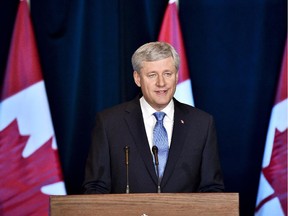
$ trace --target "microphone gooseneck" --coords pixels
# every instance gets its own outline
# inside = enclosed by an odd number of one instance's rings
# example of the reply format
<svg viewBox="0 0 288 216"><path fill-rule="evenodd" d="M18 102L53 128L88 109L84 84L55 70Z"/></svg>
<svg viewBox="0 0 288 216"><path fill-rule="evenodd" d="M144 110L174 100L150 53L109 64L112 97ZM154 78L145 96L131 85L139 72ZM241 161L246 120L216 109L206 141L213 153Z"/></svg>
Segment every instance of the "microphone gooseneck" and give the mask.
<svg viewBox="0 0 288 216"><path fill-rule="evenodd" d="M126 174L126 193L128 194L130 192L129 185L129 146L126 145L124 148L125 154L125 158Z"/></svg>
<svg viewBox="0 0 288 216"><path fill-rule="evenodd" d="M156 169L157 181L158 179L157 192L160 193L161 193L160 180L159 171L159 167L158 152L158 147L154 145L152 148L152 150L154 157Z"/></svg>

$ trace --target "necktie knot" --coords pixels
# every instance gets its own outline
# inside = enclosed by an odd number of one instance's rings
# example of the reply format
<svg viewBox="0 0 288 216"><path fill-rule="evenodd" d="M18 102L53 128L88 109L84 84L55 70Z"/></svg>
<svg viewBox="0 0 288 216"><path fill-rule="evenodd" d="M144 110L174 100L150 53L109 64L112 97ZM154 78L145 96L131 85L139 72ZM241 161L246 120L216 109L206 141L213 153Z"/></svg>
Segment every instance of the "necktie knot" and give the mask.
<svg viewBox="0 0 288 216"><path fill-rule="evenodd" d="M156 112L152 115L154 115L157 121L161 121L162 122L164 117L165 117L166 114L163 112Z"/></svg>

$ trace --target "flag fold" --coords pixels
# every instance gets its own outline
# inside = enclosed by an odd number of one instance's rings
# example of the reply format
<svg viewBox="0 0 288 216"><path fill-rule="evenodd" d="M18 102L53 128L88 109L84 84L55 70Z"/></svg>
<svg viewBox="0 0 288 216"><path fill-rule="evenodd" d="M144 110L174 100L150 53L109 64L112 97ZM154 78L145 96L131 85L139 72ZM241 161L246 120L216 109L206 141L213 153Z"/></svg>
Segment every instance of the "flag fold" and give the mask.
<svg viewBox="0 0 288 216"><path fill-rule="evenodd" d="M26 0L20 0L12 37L6 70L3 85L1 89L0 108L0 167L1 171L0 178L0 191L1 215L49 215L49 195L62 195L66 194L60 163L58 156L57 146L44 83L34 34L28 4Z"/></svg>
<svg viewBox="0 0 288 216"><path fill-rule="evenodd" d="M257 199L256 204L255 216L268 216L272 215L283 216L287 216L287 141L288 119L287 115L288 111L287 84L287 41L286 44L281 71L279 79L277 92L274 105L272 109L266 140L261 173Z"/></svg>
<svg viewBox="0 0 288 216"><path fill-rule="evenodd" d="M159 35L158 40L169 43L175 48L179 55L181 63L179 68L178 81L177 88L175 94L175 98L181 102L194 106L194 101L192 91L192 85L189 73L188 65L185 51L183 39L179 19L177 6L175 0L170 0L165 12L161 28Z"/></svg>

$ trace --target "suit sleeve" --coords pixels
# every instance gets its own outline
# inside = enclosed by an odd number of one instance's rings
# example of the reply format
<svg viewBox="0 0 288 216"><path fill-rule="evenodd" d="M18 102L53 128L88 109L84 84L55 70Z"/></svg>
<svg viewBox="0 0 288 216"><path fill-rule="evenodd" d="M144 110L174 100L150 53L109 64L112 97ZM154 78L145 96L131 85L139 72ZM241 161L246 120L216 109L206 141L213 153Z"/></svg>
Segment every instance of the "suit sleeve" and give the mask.
<svg viewBox="0 0 288 216"><path fill-rule="evenodd" d="M210 118L208 126L207 137L204 149L203 151L201 169L201 181L199 189L200 192L220 192L224 191L224 187L221 169L219 158L217 142L217 137L214 119L211 115Z"/></svg>
<svg viewBox="0 0 288 216"><path fill-rule="evenodd" d="M96 123L94 128L92 132L92 141L90 149L88 155L86 163L85 172L85 179L83 185L83 192L86 194L111 193L111 186L110 165L110 161L109 148L107 136L103 122L99 113L96 117Z"/></svg>

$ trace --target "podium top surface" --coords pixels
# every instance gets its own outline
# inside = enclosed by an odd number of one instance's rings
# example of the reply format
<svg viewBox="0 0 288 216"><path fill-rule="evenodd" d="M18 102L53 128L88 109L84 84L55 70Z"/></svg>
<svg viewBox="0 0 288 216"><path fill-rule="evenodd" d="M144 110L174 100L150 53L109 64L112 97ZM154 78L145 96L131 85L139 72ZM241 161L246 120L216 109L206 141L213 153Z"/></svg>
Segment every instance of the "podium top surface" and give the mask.
<svg viewBox="0 0 288 216"><path fill-rule="evenodd" d="M162 193L160 194L150 193L148 194L112 194L90 195L77 195L55 196L50 196L50 216L56 216L60 215L63 216L67 215L71 216L76 215L99 215L112 216L116 215L135 216L156 216L161 215L166 216L209 216L226 216L239 216L239 193Z"/></svg>

